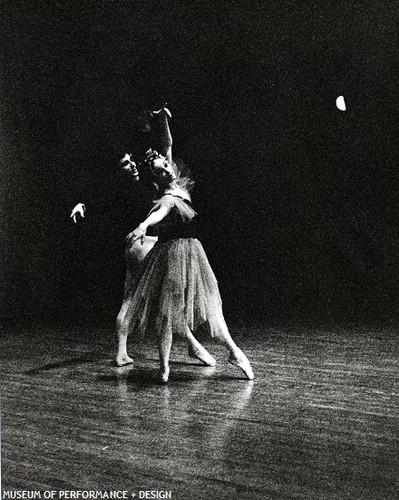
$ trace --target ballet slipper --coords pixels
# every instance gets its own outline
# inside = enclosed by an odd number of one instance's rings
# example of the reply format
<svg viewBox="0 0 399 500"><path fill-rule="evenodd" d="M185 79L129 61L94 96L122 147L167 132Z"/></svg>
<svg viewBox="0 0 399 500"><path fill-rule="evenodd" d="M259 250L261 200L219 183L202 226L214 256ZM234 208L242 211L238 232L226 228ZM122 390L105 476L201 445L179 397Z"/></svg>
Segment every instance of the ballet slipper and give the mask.
<svg viewBox="0 0 399 500"><path fill-rule="evenodd" d="M116 357L115 362L118 367L124 366L130 364L131 364L134 362L132 358L131 358L126 354L118 354Z"/></svg>
<svg viewBox="0 0 399 500"><path fill-rule="evenodd" d="M207 366L212 367L216 365L216 360L207 352L205 348L195 348L195 349L191 346L190 346L188 351L189 357L197 359Z"/></svg>
<svg viewBox="0 0 399 500"><path fill-rule="evenodd" d="M244 357L236 358L232 356L230 356L229 360L228 360L230 364L239 368L240 368L248 380L253 380L254 378L254 374L250 364L248 360L244 354Z"/></svg>

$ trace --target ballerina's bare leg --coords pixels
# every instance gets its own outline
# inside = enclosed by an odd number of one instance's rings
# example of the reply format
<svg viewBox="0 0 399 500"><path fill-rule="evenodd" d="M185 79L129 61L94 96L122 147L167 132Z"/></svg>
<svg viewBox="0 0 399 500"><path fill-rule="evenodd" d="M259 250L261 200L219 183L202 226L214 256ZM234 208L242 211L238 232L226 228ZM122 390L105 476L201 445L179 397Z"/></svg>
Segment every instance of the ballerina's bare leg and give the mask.
<svg viewBox="0 0 399 500"><path fill-rule="evenodd" d="M166 383L168 382L170 372L169 361L172 343L172 335L163 335L158 339L158 344L160 359L160 372L159 377L161 382ZM186 326L186 337L189 344L189 352L190 356L200 360L203 363L208 366L215 366L216 362L215 360L208 352L195 338L188 326Z"/></svg>
<svg viewBox="0 0 399 500"><path fill-rule="evenodd" d="M248 359L241 349L235 343L231 336L226 323L222 316L218 321L215 339L224 345L230 352L229 363L241 369L247 379L252 380L254 377L253 371L250 364Z"/></svg>
<svg viewBox="0 0 399 500"><path fill-rule="evenodd" d="M202 345L197 340L192 333L188 326L186 326L185 338L189 344L188 352L190 357L195 358L202 362L205 366L216 366L216 361Z"/></svg>
<svg viewBox="0 0 399 500"><path fill-rule="evenodd" d="M158 341L158 345L160 360L160 365L159 380L164 383L168 382L170 371L169 362L172 343L172 335L166 334L159 337Z"/></svg>
<svg viewBox="0 0 399 500"><path fill-rule="evenodd" d="M118 366L122 366L133 363L133 359L127 354L127 340L131 319L129 313L129 301L124 300L120 311L117 318L117 327L118 345L116 357L115 361Z"/></svg>

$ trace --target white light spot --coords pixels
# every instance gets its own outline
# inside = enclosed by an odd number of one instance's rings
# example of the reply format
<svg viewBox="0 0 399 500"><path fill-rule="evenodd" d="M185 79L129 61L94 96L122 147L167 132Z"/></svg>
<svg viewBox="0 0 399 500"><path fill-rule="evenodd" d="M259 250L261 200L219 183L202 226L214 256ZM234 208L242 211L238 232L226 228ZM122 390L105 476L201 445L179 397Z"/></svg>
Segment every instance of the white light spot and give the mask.
<svg viewBox="0 0 399 500"><path fill-rule="evenodd" d="M346 106L345 101L343 96L339 96L336 100L336 105L338 109L342 111L346 111Z"/></svg>
<svg viewBox="0 0 399 500"><path fill-rule="evenodd" d="M73 220L75 224L77 221L77 217L78 213L83 219L85 217L84 212L85 214L86 209L85 205L83 203L79 203L74 207L70 216Z"/></svg>

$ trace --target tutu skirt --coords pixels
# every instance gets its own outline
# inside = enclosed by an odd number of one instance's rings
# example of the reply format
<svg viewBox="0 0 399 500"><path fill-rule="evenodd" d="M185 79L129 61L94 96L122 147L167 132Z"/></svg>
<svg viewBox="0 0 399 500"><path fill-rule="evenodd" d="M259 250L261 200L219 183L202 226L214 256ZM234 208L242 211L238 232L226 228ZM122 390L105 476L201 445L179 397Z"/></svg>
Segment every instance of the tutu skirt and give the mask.
<svg viewBox="0 0 399 500"><path fill-rule="evenodd" d="M222 303L216 279L201 243L195 238L178 238L162 242L157 242L144 259L139 268L134 274L128 273L125 285L125 301L132 331L141 336L154 335L158 336L167 335L174 335L185 336L187 326L193 331L205 324L212 337L216 336L223 320Z"/></svg>

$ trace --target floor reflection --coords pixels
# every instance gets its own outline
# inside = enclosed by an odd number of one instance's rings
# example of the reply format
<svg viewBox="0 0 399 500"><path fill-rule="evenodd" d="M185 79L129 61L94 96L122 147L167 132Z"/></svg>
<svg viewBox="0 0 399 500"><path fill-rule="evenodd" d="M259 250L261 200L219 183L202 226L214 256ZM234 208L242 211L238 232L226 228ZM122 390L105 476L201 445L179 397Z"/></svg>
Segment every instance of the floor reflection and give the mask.
<svg viewBox="0 0 399 500"><path fill-rule="evenodd" d="M137 373L133 367L124 367L115 371L116 388L115 411L126 430L141 430L145 440L145 433L151 430L159 433L153 449L154 456L170 457L178 455L183 450L189 450L193 457L203 457L224 459L230 448L229 442L237 431L236 427L241 425L240 418L251 399L254 382L214 377L215 368L205 369L210 372L207 377L186 378L177 384L163 385L155 385L148 373Z"/></svg>

